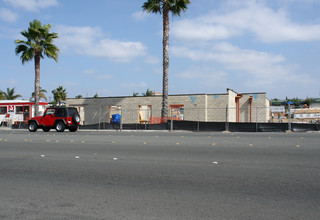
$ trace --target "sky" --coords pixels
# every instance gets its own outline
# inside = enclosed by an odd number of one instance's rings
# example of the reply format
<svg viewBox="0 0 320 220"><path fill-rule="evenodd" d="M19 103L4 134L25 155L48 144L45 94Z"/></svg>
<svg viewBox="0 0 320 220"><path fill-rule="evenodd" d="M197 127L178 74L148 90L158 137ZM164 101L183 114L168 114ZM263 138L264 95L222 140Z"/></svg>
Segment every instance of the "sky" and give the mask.
<svg viewBox="0 0 320 220"><path fill-rule="evenodd" d="M320 97L320 64L319 60L320 46L320 0L192 0L187 11L180 16L170 16L170 41L169 94L213 94L226 93L227 87L239 93L251 93L266 92L268 98L313 98ZM141 5L147 0L93 0L89 1L69 0L0 0L0 89L15 88L16 93L21 94L23 99L29 99L34 89L34 61L23 64L15 53L15 39L25 40L20 32L28 29L29 23L36 18L44 24L52 24L51 31L58 33L59 37L54 43L60 48L59 62L46 58L41 60L40 81L41 87L47 90L47 97L52 100L52 91L61 85L67 90L69 99L79 95L86 97L92 97L97 93L99 97L122 96L132 96L135 91L141 95L149 89L162 93L162 15L143 12Z"/></svg>

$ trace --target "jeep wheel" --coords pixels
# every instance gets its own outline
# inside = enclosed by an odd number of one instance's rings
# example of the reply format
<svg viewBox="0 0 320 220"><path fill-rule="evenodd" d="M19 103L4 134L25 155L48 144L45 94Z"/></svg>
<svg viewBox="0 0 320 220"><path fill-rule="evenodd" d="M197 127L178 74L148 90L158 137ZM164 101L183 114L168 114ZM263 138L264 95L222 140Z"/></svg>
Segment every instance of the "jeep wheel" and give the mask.
<svg viewBox="0 0 320 220"><path fill-rule="evenodd" d="M28 130L31 132L36 132L38 127L36 123L34 122L30 122L28 126Z"/></svg>
<svg viewBox="0 0 320 220"><path fill-rule="evenodd" d="M76 132L78 128L77 126L73 127L70 127L69 130L71 132Z"/></svg>
<svg viewBox="0 0 320 220"><path fill-rule="evenodd" d="M77 125L80 121L80 117L78 115L74 115L72 118L72 120L73 124Z"/></svg>
<svg viewBox="0 0 320 220"><path fill-rule="evenodd" d="M45 132L49 132L50 130L50 128L44 127L41 129Z"/></svg>
<svg viewBox="0 0 320 220"><path fill-rule="evenodd" d="M55 128L57 132L63 132L65 130L65 126L63 122L57 122Z"/></svg>

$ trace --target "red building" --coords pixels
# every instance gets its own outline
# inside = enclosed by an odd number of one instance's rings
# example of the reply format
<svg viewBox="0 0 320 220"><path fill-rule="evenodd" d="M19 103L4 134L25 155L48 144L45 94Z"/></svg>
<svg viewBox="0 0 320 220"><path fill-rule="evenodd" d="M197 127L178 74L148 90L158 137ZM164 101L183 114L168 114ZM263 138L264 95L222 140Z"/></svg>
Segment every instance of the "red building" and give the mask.
<svg viewBox="0 0 320 220"><path fill-rule="evenodd" d="M0 123L4 122L11 123L20 122L24 122L28 121L31 117L34 117L34 102L32 102L25 100L0 100ZM39 110L40 114L43 114L44 110L48 107L48 103L44 102L39 102Z"/></svg>

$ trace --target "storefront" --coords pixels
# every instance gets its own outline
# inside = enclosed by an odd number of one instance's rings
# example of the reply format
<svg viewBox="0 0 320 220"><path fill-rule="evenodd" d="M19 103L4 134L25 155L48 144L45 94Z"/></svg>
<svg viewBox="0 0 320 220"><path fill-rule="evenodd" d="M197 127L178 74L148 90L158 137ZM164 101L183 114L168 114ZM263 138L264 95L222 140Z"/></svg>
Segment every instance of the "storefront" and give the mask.
<svg viewBox="0 0 320 220"><path fill-rule="evenodd" d="M18 122L25 122L29 120L30 118L34 117L34 102L32 102L25 100L1 100L0 103L0 123L7 122L5 123L10 123L10 124ZM40 115L43 114L44 110L48 107L48 103L44 102L39 102L39 109Z"/></svg>

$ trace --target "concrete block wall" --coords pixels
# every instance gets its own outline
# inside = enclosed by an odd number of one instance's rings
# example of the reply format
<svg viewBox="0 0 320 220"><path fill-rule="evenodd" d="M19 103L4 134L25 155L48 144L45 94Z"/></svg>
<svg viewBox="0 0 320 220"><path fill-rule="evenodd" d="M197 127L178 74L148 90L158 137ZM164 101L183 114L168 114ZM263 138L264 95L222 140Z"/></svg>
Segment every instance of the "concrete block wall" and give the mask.
<svg viewBox="0 0 320 220"><path fill-rule="evenodd" d="M95 124L101 122L109 122L111 115L119 112L115 111L110 111L110 106L117 106L121 107L122 119L123 123L139 123L139 105L152 106L151 113L151 117L161 117L161 108L162 96L140 97L130 97L113 97L83 98L79 99L71 98L67 99L67 105L70 106L83 107L85 119L84 120L84 124ZM184 105L183 119L193 121L223 122L226 121L226 108L228 105L228 122L236 122L236 109L235 98L238 93L228 89L227 93L223 94L203 94L181 95L170 95L168 99L169 107L172 105ZM250 108L249 97L253 96L252 107L252 121L255 122L257 117L259 122L266 122L268 119L268 111L266 97L266 93L259 93L251 94L242 94L243 96L240 100L240 122L249 122ZM259 110L257 115L255 109Z"/></svg>

